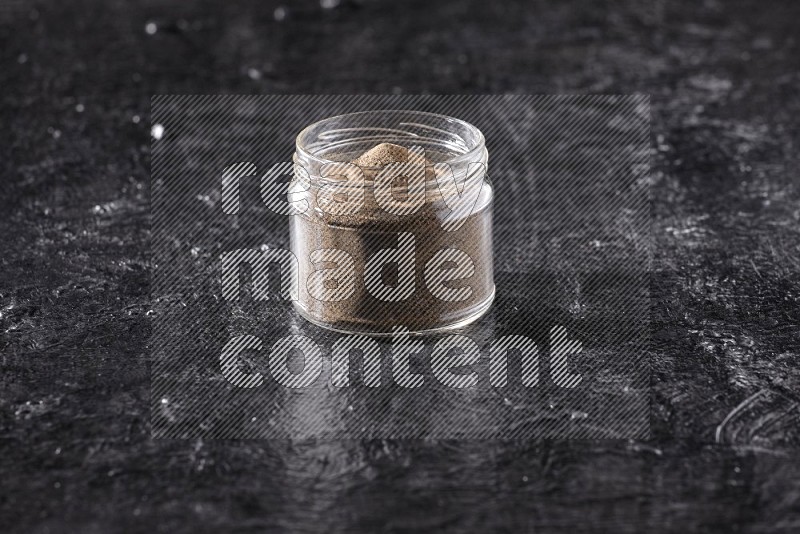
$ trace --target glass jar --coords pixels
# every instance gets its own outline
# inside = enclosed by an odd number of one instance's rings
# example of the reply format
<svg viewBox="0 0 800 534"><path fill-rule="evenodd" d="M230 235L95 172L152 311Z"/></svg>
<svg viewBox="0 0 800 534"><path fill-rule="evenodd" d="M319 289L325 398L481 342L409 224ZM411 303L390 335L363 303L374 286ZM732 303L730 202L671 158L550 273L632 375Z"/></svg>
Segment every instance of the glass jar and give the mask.
<svg viewBox="0 0 800 534"><path fill-rule="evenodd" d="M290 221L291 250L298 262L299 293L294 305L299 315L320 326L341 332L388 336L402 328L411 333L425 333L461 327L478 319L489 309L494 297L492 242L493 189L486 172L488 157L483 134L474 126L459 119L416 111L370 111L327 118L307 127L297 136L293 178L288 195L293 211ZM360 156L383 147L404 151L405 157L380 165L365 164Z"/></svg>

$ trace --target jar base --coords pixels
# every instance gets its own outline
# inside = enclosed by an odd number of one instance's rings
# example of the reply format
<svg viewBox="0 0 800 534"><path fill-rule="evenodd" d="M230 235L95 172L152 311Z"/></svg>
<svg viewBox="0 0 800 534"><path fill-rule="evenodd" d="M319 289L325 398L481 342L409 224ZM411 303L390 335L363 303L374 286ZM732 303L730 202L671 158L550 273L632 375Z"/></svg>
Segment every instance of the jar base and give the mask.
<svg viewBox="0 0 800 534"><path fill-rule="evenodd" d="M492 286L491 294L481 303L475 307L471 314L454 322L441 325L432 328L419 330L411 330L407 333L412 336L418 336L438 334L458 329L473 323L485 315L492 306L495 296L495 287ZM307 312L297 301L293 301L293 306L295 310L302 318L316 326L335 332L343 334L356 335L363 335L371 337L381 337L385 338L394 336L394 331L378 331L363 329L351 329L328 323L319 320L311 316Z"/></svg>

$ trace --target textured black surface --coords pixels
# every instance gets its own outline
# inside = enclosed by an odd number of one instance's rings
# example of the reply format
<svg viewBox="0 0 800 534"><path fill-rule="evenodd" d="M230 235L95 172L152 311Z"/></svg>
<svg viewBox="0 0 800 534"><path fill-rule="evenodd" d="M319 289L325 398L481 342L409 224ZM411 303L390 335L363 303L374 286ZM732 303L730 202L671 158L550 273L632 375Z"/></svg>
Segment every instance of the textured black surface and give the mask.
<svg viewBox="0 0 800 534"><path fill-rule="evenodd" d="M306 2L290 5L285 20L275 21L273 3L145 2L8 2L0 6L3 106L1 254L2 349L0 526L20 532L139 530L188 531L470 531L640 531L789 532L800 530L800 434L800 218L798 164L800 85L799 4L790 2L519 2L343 2L331 10ZM645 442L201 442L155 442L148 440L148 208L149 98L153 93L281 92L646 92L653 95L654 217L652 440Z"/></svg>

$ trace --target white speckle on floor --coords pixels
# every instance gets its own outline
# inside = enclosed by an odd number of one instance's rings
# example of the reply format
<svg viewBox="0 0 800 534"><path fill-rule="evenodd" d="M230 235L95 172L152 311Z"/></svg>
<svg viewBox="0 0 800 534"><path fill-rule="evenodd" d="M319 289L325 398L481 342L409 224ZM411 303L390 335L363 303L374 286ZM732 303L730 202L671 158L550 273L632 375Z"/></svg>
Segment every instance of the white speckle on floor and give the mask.
<svg viewBox="0 0 800 534"><path fill-rule="evenodd" d="M164 127L160 124L156 124L152 126L151 131L151 136L156 140L160 140L163 136L165 132L165 131Z"/></svg>

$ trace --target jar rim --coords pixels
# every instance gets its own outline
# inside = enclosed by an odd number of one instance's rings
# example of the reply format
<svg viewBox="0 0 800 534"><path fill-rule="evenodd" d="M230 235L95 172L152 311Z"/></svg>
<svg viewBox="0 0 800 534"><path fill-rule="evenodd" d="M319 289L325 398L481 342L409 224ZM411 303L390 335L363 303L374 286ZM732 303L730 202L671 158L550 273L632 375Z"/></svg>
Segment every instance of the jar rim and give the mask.
<svg viewBox="0 0 800 534"><path fill-rule="evenodd" d="M326 123L349 117L389 115L394 114L405 114L443 121L450 123L457 124L466 130L472 133L474 137L473 146L468 147L466 151L460 154L455 154L440 163L452 164L481 162L485 156L485 139L483 133L475 126L467 121L446 115L422 111L398 109L372 110L342 114L324 118L305 127L296 137L296 151L301 158L320 165L328 163L340 163L340 161L335 161L313 153L307 149L307 138L313 130L318 128ZM359 166L363 169L370 170L379 170L380 166ZM467 140L454 132L446 132L452 136L457 136L466 144ZM431 125L425 127L434 130L439 130ZM412 124L408 122L402 122L398 125ZM413 138L413 135L409 134L409 138Z"/></svg>

